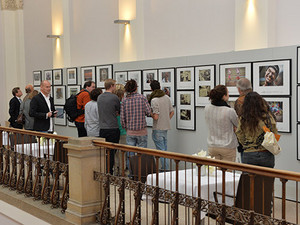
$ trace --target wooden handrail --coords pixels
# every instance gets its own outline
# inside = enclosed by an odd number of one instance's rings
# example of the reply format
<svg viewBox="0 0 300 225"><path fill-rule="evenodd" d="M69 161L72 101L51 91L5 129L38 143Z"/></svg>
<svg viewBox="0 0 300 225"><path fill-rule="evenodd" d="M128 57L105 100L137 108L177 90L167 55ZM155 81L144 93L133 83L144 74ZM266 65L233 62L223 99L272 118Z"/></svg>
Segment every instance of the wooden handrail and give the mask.
<svg viewBox="0 0 300 225"><path fill-rule="evenodd" d="M175 160L185 161L198 164L205 165L214 166L228 169L229 170L235 170L259 175L279 178L291 180L296 181L300 181L300 173L270 168L240 163L219 160L206 158L178 153L171 152L139 147L112 143L98 140L94 140L93 142L95 146L116 149L124 151L132 152L151 155L165 158L169 158Z"/></svg>
<svg viewBox="0 0 300 225"><path fill-rule="evenodd" d="M37 136L41 136L47 138L54 139L58 139L64 141L69 141L67 140L71 137L47 133L33 131L21 129L12 128L4 127L0 126L0 131L11 132L22 134Z"/></svg>

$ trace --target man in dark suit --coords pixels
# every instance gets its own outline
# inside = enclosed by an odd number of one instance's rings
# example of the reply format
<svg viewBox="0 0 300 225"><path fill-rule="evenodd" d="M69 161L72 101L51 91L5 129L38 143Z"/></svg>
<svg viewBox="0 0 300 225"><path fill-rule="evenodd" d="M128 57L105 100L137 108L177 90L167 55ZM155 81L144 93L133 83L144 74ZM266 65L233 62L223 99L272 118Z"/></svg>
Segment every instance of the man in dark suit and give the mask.
<svg viewBox="0 0 300 225"><path fill-rule="evenodd" d="M10 100L9 105L9 112L10 116L9 120L10 124L11 127L16 128L22 129L23 127L23 125L22 124L18 124L16 121L18 117L20 108L20 105L22 101L20 97L22 96L22 92L19 87L16 87L12 89L12 93L14 97Z"/></svg>
<svg viewBox="0 0 300 225"><path fill-rule="evenodd" d="M56 116L57 111L55 111L54 102L52 97L50 97L51 85L48 81L45 80L41 82L40 89L41 92L37 95L32 98L30 105L30 111L29 113L31 117L34 117L34 123L33 130L36 131L44 132L53 133L53 117L57 117Z"/></svg>

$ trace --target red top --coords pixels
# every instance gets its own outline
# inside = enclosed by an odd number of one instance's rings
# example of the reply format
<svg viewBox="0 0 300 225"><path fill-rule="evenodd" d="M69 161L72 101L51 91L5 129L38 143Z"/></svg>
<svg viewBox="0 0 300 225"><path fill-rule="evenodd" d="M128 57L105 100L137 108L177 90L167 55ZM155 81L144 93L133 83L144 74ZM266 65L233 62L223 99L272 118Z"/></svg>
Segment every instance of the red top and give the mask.
<svg viewBox="0 0 300 225"><path fill-rule="evenodd" d="M85 109L85 105L90 101L91 101L90 95L89 92L85 91L83 88L80 92L80 93L77 97L77 109ZM77 122L85 122L85 114L83 114L79 116L74 120Z"/></svg>

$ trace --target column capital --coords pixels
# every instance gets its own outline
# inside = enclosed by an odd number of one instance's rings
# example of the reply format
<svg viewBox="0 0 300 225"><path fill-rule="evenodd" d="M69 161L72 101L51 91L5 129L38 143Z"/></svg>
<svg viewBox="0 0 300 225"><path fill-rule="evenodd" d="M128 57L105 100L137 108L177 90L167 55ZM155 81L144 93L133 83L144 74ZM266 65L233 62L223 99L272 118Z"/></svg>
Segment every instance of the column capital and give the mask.
<svg viewBox="0 0 300 225"><path fill-rule="evenodd" d="M9 10L13 11L23 9L23 0L1 0L1 9L4 10Z"/></svg>

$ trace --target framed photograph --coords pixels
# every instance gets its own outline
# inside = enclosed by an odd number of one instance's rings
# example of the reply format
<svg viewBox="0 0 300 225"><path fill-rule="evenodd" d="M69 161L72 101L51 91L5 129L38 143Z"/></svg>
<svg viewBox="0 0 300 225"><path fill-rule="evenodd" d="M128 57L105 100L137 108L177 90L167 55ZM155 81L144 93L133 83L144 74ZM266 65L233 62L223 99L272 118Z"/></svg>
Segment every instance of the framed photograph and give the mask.
<svg viewBox="0 0 300 225"><path fill-rule="evenodd" d="M259 62L253 63L253 90L257 92L262 95L284 95L288 96L291 92L291 59L281 60L269 61Z"/></svg>
<svg viewBox="0 0 300 225"><path fill-rule="evenodd" d="M143 90L151 90L151 89L150 85L151 81L155 80L159 80L157 78L157 70L155 69L151 70L144 70L143 73Z"/></svg>
<svg viewBox="0 0 300 225"><path fill-rule="evenodd" d="M95 81L95 68L94 66L91 66L87 67L81 67L81 85L83 86L86 81Z"/></svg>
<svg viewBox="0 0 300 225"><path fill-rule="evenodd" d="M106 79L112 79L112 65L102 65L100 66L96 66L96 85L99 89L100 86L100 88L104 88L104 83Z"/></svg>
<svg viewBox="0 0 300 225"><path fill-rule="evenodd" d="M300 125L298 122L297 127L297 160L300 160Z"/></svg>
<svg viewBox="0 0 300 225"><path fill-rule="evenodd" d="M297 87L297 101L296 99L297 103L297 122L300 122L300 103L299 105L300 97L300 85L298 86Z"/></svg>
<svg viewBox="0 0 300 225"><path fill-rule="evenodd" d="M71 95L75 95L79 93L81 89L81 86L79 85L76 85L72 86L67 86L67 97L68 99Z"/></svg>
<svg viewBox="0 0 300 225"><path fill-rule="evenodd" d="M39 86L41 84L42 78L42 71L33 71L33 85L35 86Z"/></svg>
<svg viewBox="0 0 300 225"><path fill-rule="evenodd" d="M176 69L177 85L177 90L194 90L194 67L181 67L183 68L178 68Z"/></svg>
<svg viewBox="0 0 300 225"><path fill-rule="evenodd" d="M53 70L53 84L56 85L62 85L63 83L63 76L62 69L57 69Z"/></svg>
<svg viewBox="0 0 300 225"><path fill-rule="evenodd" d="M136 81L138 86L138 93L141 93L142 87L141 88L142 84L142 74L141 76L142 72L140 71L128 71L128 80L132 79Z"/></svg>
<svg viewBox="0 0 300 225"><path fill-rule="evenodd" d="M53 87L54 93L54 97L53 95L54 100L54 104L57 105L63 105L65 104L66 94L66 90L65 86L55 86Z"/></svg>
<svg viewBox="0 0 300 225"><path fill-rule="evenodd" d="M251 63L238 63L234 64L221 64L219 68L220 77L220 84L224 85L228 88L229 95L239 95L238 90L236 86L237 81L242 78L246 78L250 80L251 82L251 73L252 75L251 67Z"/></svg>
<svg viewBox="0 0 300 225"><path fill-rule="evenodd" d="M57 115L54 119L54 124L57 125L66 126L67 124L66 114L64 110L64 106L55 106L56 112L57 110Z"/></svg>
<svg viewBox="0 0 300 225"><path fill-rule="evenodd" d="M114 73L114 79L116 80L117 84L123 84L125 86L127 79L128 81L128 76L127 71L118 71Z"/></svg>
<svg viewBox="0 0 300 225"><path fill-rule="evenodd" d="M161 89L165 91L165 92L170 98L173 106L175 106L175 69L173 68L170 68L166 69L159 69L158 72L158 81L160 82L161 88Z"/></svg>
<svg viewBox="0 0 300 225"><path fill-rule="evenodd" d="M44 80L50 81L49 82L52 86L53 84L53 71L51 70L45 70L44 73Z"/></svg>
<svg viewBox="0 0 300 225"><path fill-rule="evenodd" d="M177 125L177 129L189 130L193 130L193 132L196 128L195 107L194 95L194 91L177 91L177 119L176 123Z"/></svg>
<svg viewBox="0 0 300 225"><path fill-rule="evenodd" d="M66 73L67 71L67 84L70 85L77 85L78 83L77 68L75 67L73 68L67 68Z"/></svg>
<svg viewBox="0 0 300 225"><path fill-rule="evenodd" d="M215 65L209 65L207 66L199 66L195 67L195 105L198 106L203 107L210 103L208 95L211 89L215 88Z"/></svg>
<svg viewBox="0 0 300 225"><path fill-rule="evenodd" d="M289 133L291 132L291 114L290 101L291 101L290 97L267 97L269 98L264 98L267 102L269 105L271 111L275 117L276 119L277 124L276 124L278 131L278 132Z"/></svg>
<svg viewBox="0 0 300 225"><path fill-rule="evenodd" d="M299 56L300 52L300 47L297 47L297 83L300 84L300 54Z"/></svg>
<svg viewBox="0 0 300 225"><path fill-rule="evenodd" d="M153 118L151 117L147 117L146 115L146 119L147 127L152 127L153 125ZM143 91L143 94L147 99L148 100L152 92L150 91Z"/></svg>

